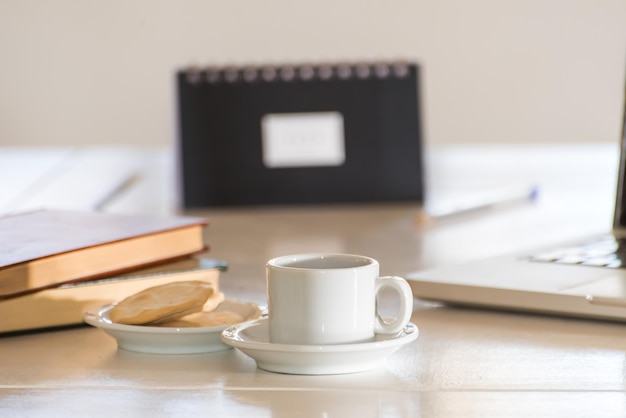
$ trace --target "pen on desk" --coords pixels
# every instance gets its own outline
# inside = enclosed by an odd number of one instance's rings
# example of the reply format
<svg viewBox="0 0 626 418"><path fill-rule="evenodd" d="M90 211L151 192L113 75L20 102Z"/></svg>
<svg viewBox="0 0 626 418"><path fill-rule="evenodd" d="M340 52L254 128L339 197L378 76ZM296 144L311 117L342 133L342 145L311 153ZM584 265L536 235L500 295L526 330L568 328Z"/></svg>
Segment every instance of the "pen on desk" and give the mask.
<svg viewBox="0 0 626 418"><path fill-rule="evenodd" d="M424 223L433 220L438 220L468 214L481 212L500 207L504 207L524 203L531 203L537 200L539 192L539 188L534 185L529 187L506 190L490 193L483 194L460 200L451 204L434 207L427 206L420 211L419 222Z"/></svg>
<svg viewBox="0 0 626 418"><path fill-rule="evenodd" d="M622 298L614 297L604 297L596 296L589 294L585 296L586 301L592 304L601 305L611 307L626 308L626 299Z"/></svg>
<svg viewBox="0 0 626 418"><path fill-rule="evenodd" d="M100 197L98 201L94 202L89 209L97 211L100 211L116 197L126 190L138 181L139 177L140 177L138 173L130 173L104 195Z"/></svg>

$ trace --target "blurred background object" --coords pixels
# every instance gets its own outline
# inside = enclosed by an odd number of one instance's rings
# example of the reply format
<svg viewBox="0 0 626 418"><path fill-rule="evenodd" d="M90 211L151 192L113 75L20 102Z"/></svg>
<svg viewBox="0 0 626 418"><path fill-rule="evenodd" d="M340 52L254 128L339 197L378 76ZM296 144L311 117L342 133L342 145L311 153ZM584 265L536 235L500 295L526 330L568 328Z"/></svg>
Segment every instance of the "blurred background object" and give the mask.
<svg viewBox="0 0 626 418"><path fill-rule="evenodd" d="M474 143L615 142L619 137L626 52L626 3L622 0L576 1L447 0L436 2L421 0L400 0L392 2L332 1L301 2L240 0L232 2L209 0L106 2L67 0L33 1L7 0L0 2L0 59L3 65L0 80L0 145L171 145L175 133L174 70L182 64L219 64L252 65L262 62L318 62L377 59L415 59L423 65L425 136L427 145Z"/></svg>
<svg viewBox="0 0 626 418"><path fill-rule="evenodd" d="M180 128L179 164L182 175L182 202L186 208L217 206L320 203L360 203L386 201L410 201L421 204L424 197L419 70L417 63L376 61L370 62L323 64L293 64L278 66L185 68L178 73L178 112ZM267 79L268 69L281 76Z"/></svg>

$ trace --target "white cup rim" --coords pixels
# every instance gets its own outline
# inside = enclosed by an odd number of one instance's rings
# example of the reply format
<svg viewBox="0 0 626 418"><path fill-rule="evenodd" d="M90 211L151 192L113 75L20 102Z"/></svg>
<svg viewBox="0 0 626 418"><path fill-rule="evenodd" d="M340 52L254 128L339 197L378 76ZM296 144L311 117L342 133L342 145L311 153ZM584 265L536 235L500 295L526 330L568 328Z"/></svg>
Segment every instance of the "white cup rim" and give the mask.
<svg viewBox="0 0 626 418"><path fill-rule="evenodd" d="M273 258L266 262L266 266L271 268L291 270L343 270L365 268L378 265L377 260L366 256L356 254L338 253L323 252L321 253L306 253L286 255ZM302 261L323 259L324 258L337 258L346 260L350 259L363 261L362 264L344 267L313 268L309 267L301 267L285 265L287 262L294 263Z"/></svg>

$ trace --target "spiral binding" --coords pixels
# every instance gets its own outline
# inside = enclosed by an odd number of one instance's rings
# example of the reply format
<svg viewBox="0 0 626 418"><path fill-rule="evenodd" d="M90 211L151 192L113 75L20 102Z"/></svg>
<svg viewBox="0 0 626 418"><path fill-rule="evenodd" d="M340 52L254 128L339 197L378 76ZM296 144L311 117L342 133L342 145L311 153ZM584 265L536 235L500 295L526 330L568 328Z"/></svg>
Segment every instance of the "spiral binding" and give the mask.
<svg viewBox="0 0 626 418"><path fill-rule="evenodd" d="M358 79L364 80L369 79L405 78L409 76L411 64L403 61L396 62L350 63L284 65L267 65L235 67L231 66L217 67L213 66L201 67L191 67L185 70L187 81L192 84L209 83L207 84L230 83L280 82L326 80L337 79L341 80Z"/></svg>

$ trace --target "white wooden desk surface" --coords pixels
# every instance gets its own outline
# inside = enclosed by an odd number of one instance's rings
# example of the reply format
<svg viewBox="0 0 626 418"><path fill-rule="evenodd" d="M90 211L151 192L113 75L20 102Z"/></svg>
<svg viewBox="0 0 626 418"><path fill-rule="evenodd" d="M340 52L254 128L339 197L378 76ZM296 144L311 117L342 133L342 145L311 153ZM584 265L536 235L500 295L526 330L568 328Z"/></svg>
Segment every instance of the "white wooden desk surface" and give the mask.
<svg viewBox="0 0 626 418"><path fill-rule="evenodd" d="M0 338L0 417L71 416L351 417L626 416L626 324L445 307L416 301L412 320L420 328L420 338L391 355L382 368L370 372L335 376L291 376L257 370L253 360L236 350L197 355L165 356L139 354L117 350L114 340L95 328L83 327ZM430 193L454 196L480 187L532 181L540 185L540 199L535 203L420 225L416 222L417 206L410 204L389 204L317 207L219 209L193 212L207 215L212 222L205 235L212 257L228 261L231 269L223 275L222 286L228 297L265 303L264 261L273 256L304 251L339 251L370 255L380 260L383 274L403 274L416 269L528 249L587 234L607 231L610 227L617 159L617 145L604 144L583 146L497 148L481 147L440 150L428 154ZM157 151L142 154L152 163L139 165L142 176L103 208L111 212L138 211L174 212L170 163Z"/></svg>

